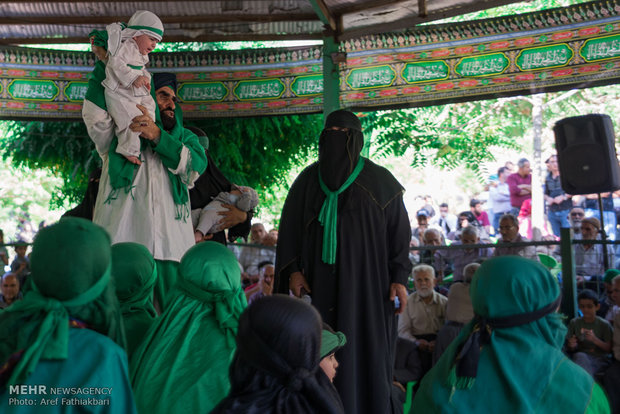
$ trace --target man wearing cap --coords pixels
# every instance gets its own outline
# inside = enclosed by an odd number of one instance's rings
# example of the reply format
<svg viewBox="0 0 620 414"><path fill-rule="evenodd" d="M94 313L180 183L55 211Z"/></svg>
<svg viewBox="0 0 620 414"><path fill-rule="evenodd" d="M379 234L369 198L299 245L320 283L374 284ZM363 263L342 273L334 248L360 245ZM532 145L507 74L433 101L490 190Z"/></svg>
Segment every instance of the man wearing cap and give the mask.
<svg viewBox="0 0 620 414"><path fill-rule="evenodd" d="M105 75L103 62L98 62L92 74L84 103L83 117L90 135L102 160L102 173L93 217L93 221L106 229L110 235L113 243L134 242L144 245L152 254L156 261L158 278L155 288L155 296L161 310L165 306L167 294L176 281L178 264L185 251L195 244L190 214L188 188L206 168L207 159L196 135L183 127L181 110L176 104L176 76L172 74L154 74L152 92L159 108L159 114L154 121L143 106L137 106L143 114L133 119L130 128L141 135L141 165L135 164L111 150L115 141L114 124L107 111L101 83ZM101 32L93 34L96 39Z"/></svg>
<svg viewBox="0 0 620 414"><path fill-rule="evenodd" d="M389 171L360 156L364 141L360 120L351 112L339 110L329 114L319 140L319 160L305 169L292 185L282 211L276 257L276 291L282 293L292 292L299 297L306 291L325 322L346 335L348 342L346 352L339 353L340 368L335 383L347 413L392 413L391 395L392 371L397 334L396 314L405 309L407 298L405 285L412 266L407 257L411 234L407 213L403 203L403 188ZM400 308L393 307L396 296L400 302Z"/></svg>

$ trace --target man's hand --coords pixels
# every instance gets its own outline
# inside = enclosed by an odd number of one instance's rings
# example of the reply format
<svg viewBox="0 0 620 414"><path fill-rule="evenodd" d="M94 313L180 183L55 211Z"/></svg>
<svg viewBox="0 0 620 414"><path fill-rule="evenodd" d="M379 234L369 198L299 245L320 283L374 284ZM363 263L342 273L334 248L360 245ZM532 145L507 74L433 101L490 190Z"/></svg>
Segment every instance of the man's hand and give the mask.
<svg viewBox="0 0 620 414"><path fill-rule="evenodd" d="M141 75L134 80L134 81L132 85L137 88L145 87L149 92L151 87L149 78L145 76Z"/></svg>
<svg viewBox="0 0 620 414"><path fill-rule="evenodd" d="M230 204L223 204L221 205L229 210L219 212L218 215L223 216L218 223L223 226L223 229L227 229L235 226L246 221L247 219L247 213Z"/></svg>
<svg viewBox="0 0 620 414"><path fill-rule="evenodd" d="M404 309L406 308L407 302L407 291L404 285L397 283L390 283L390 301L394 301L395 297L399 297L400 307L395 310L395 314L399 314L403 313Z"/></svg>
<svg viewBox="0 0 620 414"><path fill-rule="evenodd" d="M148 110L144 106L137 104L136 106L143 114L133 118L132 122L129 126L131 130L135 132L139 132L141 137L153 141L158 141L161 136L161 130L155 123L148 113Z"/></svg>
<svg viewBox="0 0 620 414"><path fill-rule="evenodd" d="M422 351L429 351L430 344L429 343L429 342L423 339L420 339L416 341L419 350L420 349Z"/></svg>
<svg viewBox="0 0 620 414"><path fill-rule="evenodd" d="M301 272L293 272L289 277L289 288L293 293L297 297L301 297L301 289L303 286L308 293L312 292L305 278Z"/></svg>
<svg viewBox="0 0 620 414"><path fill-rule="evenodd" d="M268 282L263 279L261 279L260 283L259 281L260 288L262 292L265 296L272 295L273 291L273 279L269 282Z"/></svg>

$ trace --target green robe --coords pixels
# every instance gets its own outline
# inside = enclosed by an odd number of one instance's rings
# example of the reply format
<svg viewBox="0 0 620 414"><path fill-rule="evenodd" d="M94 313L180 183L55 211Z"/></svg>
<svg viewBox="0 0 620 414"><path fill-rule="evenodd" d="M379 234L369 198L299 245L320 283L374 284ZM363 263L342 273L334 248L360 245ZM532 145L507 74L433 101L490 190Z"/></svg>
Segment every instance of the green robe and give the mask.
<svg viewBox="0 0 620 414"><path fill-rule="evenodd" d="M230 387L228 371L235 348L235 338L239 317L246 305L246 300L240 284L240 270L233 253L223 245L213 242L202 242L190 249L181 260L179 269L180 277L168 307L149 331L142 345L134 354L131 361L131 381L135 392L136 404L140 412L149 414L190 413L209 413L227 394Z"/></svg>
<svg viewBox="0 0 620 414"><path fill-rule="evenodd" d="M451 344L435 366L424 378L413 402L411 413L509 413L513 414L530 413L609 413L609 406L605 395L589 374L571 361L561 350L566 333L560 313L549 313L534 321L523 325L493 330L489 342L482 345L475 377L458 377L455 370L455 358L458 346L464 343L472 332L475 320L465 326L459 337ZM552 304L560 295L560 289L556 281L543 266L530 260L514 256L503 256L486 261L475 274L470 290L475 314L480 317L499 318L531 313Z"/></svg>
<svg viewBox="0 0 620 414"><path fill-rule="evenodd" d="M124 350L110 339L89 329L69 329L68 358L61 360L40 360L34 372L24 381L22 385L43 387L44 393L33 393L19 394L7 386L0 395L0 412L7 414L54 413L120 413L129 414L136 413L132 392L128 378L127 358ZM84 394L67 392L54 393L52 388L63 387L89 392ZM13 399L24 401L28 400L34 405L22 405ZM105 393L94 394L101 391Z"/></svg>

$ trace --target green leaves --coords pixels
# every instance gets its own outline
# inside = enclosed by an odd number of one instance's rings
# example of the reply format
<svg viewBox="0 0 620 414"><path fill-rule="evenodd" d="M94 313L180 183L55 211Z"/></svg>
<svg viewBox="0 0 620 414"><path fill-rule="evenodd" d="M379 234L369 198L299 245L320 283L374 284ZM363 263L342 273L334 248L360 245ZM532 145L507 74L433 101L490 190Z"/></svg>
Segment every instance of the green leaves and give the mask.
<svg viewBox="0 0 620 414"><path fill-rule="evenodd" d="M3 156L5 160L10 156L14 165L26 167L33 169L46 169L62 179L62 185L53 193L50 203L52 208L62 207L65 202L76 203L80 201L86 187L89 172L100 164L100 159L94 151L94 146L88 135L83 122L38 122L12 121L6 123L7 133L0 143L3 149Z"/></svg>

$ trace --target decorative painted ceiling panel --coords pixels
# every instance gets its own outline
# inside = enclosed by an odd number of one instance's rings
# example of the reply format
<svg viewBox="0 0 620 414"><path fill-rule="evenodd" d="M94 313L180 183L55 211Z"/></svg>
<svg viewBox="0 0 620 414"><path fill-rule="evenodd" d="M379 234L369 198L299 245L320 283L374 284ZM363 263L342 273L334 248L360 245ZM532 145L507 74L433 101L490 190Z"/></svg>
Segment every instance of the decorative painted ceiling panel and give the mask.
<svg viewBox="0 0 620 414"><path fill-rule="evenodd" d="M343 42L340 49L345 61L341 63L340 92L342 106L357 110L368 110L418 106L585 87L620 82L620 7L616 2L602 0L582 5L540 13L444 26L426 26L410 31L367 36ZM250 116L321 112L323 107L323 59L321 46L314 47L189 53L151 53L150 71L155 72L168 71L177 73L179 82L178 95L187 118ZM0 118L78 119L90 72L95 62L94 54L82 52L62 52L46 50L6 47L0 49Z"/></svg>

